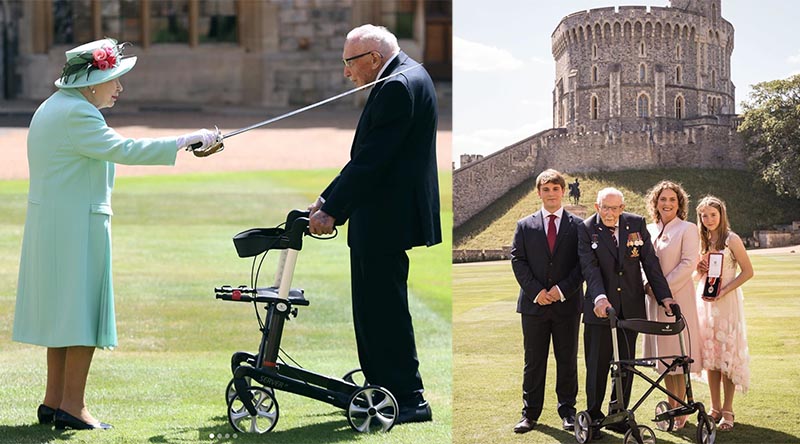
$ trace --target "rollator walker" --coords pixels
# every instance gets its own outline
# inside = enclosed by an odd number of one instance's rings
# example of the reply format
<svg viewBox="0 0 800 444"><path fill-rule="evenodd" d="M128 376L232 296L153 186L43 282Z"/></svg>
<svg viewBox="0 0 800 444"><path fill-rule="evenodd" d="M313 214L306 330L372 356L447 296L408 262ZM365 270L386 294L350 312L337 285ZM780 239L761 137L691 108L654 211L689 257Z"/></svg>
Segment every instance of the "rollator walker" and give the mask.
<svg viewBox="0 0 800 444"><path fill-rule="evenodd" d="M279 354L287 355L280 347L285 322L298 314L298 308L310 305L302 289L291 287L294 272L305 234L314 237L308 233L309 211L292 210L287 216L285 223L273 228L255 228L238 233L233 239L239 257L254 257L251 285L238 287L224 286L214 289L218 300L254 303L262 335L257 355L242 351L232 354L231 369L233 376L226 389L227 415L232 428L243 433L265 433L274 429L279 418L279 408L275 391L280 390L315 399L345 410L349 425L358 432L389 431L395 423L399 411L397 401L390 391L380 386L356 383L354 378L362 371L355 369L338 378L324 376L297 366L288 365ZM258 256L263 254L261 263L269 250L281 250L273 287L257 288L258 275L261 265L255 266ZM262 322L258 309L260 304L266 312L266 322Z"/></svg>
<svg viewBox="0 0 800 444"><path fill-rule="evenodd" d="M655 432L648 426L636 423L635 412L656 388L680 405L673 409L667 401L661 401L656 406L653 420L660 431L673 431L675 417L697 413L697 425L696 440L697 444L714 444L716 436L716 422L706 413L703 403L694 401L689 372L689 365L694 361L686 353L682 332L686 327L685 321L677 304L672 304L671 309L676 321L672 323L664 323L638 319L623 320L618 318L612 306L607 308L612 336L613 358L610 369L616 392L616 398L609 408L609 415L599 420L593 420L587 411L581 411L576 417L574 431L577 442L583 444L590 440L594 430L612 425L626 423L628 428L623 437L623 444L656 444ZM675 356L647 357L639 359L620 360L619 347L617 342L618 328L622 328L640 333L654 335L678 335L680 345L681 355ZM648 382L650 386L632 408L624 409L622 372L630 372ZM682 367L686 391L686 402L660 385L669 372ZM636 367L656 367L656 361L661 362L666 368L655 381Z"/></svg>

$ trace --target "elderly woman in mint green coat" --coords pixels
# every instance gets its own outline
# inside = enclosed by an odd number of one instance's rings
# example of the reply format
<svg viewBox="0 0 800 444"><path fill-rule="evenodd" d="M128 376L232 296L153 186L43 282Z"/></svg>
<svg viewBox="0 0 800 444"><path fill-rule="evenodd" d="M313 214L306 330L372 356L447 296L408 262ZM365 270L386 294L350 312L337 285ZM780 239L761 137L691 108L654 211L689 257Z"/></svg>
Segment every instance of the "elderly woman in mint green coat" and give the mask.
<svg viewBox="0 0 800 444"><path fill-rule="evenodd" d="M66 53L67 59L62 76L54 83L59 89L37 108L30 125L27 142L30 178L27 212L20 265L13 333L13 340L47 347L47 386L44 400L37 413L40 423L55 423L56 428L87 429L111 427L96 420L85 407L84 395L87 376L95 348L111 348L117 345L113 294L110 220L112 215L111 194L114 185L115 163L135 165L174 165L178 149L198 143L204 148L214 143L218 135L206 129L177 137L136 140L122 136L107 125L99 109L113 106L123 89L119 78L135 65L137 57L125 57L122 53L123 46L110 38L80 46Z"/></svg>

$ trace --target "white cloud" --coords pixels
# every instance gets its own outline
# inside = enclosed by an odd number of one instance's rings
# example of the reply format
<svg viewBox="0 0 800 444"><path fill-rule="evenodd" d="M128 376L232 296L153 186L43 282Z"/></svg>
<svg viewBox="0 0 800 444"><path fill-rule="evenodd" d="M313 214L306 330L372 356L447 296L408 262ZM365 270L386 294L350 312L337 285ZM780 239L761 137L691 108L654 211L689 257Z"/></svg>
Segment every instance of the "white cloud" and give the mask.
<svg viewBox="0 0 800 444"><path fill-rule="evenodd" d="M455 127L453 133L452 150L453 160L459 165L461 154L480 154L485 156L489 154L493 153L551 127L552 123L550 119L542 120L515 128L492 128L482 129L471 132L458 131Z"/></svg>
<svg viewBox="0 0 800 444"><path fill-rule="evenodd" d="M788 63L793 64L800 64L800 52L798 52L798 54L791 56L790 55L787 59Z"/></svg>
<svg viewBox="0 0 800 444"><path fill-rule="evenodd" d="M470 41L454 36L453 43L453 54L454 70L487 72L498 71L510 71L518 69L524 66L524 62L516 57L508 50Z"/></svg>

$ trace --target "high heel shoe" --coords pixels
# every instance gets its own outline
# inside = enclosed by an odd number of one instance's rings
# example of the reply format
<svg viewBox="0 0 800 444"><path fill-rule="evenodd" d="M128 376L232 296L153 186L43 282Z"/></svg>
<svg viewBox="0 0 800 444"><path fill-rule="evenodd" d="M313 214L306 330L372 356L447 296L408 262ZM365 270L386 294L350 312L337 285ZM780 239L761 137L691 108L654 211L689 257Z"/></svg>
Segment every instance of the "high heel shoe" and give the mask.
<svg viewBox="0 0 800 444"><path fill-rule="evenodd" d="M80 430L99 429L110 429L113 427L109 424L101 422L95 424L89 424L74 416L62 410L58 409L55 413L54 419L55 429L61 430L68 429Z"/></svg>
<svg viewBox="0 0 800 444"><path fill-rule="evenodd" d="M56 410L45 405L41 403L37 410L37 413L39 424L48 424L53 423Z"/></svg>

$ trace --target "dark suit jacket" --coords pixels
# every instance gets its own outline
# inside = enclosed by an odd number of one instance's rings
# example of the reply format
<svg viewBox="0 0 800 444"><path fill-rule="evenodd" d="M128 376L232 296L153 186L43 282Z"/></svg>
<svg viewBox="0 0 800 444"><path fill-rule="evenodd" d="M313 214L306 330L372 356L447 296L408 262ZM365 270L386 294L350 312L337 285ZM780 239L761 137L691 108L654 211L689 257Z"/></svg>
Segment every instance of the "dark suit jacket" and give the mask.
<svg viewBox="0 0 800 444"><path fill-rule="evenodd" d="M619 220L618 234L619 246L615 249L609 229L604 226L596 214L584 221L579 232L579 253L583 275L587 283L586 300L584 304L584 323L600 324L607 323L607 319L598 319L594 313L594 299L601 294L605 294L620 319L647 318L645 306L645 294L641 271L643 269L658 301L672 297L668 284L662 273L659 262L652 245L645 221L642 217L629 213L622 213ZM639 233L642 245L636 247L636 251L626 245L629 238ZM597 244L597 248L592 248L593 241Z"/></svg>
<svg viewBox="0 0 800 444"><path fill-rule="evenodd" d="M423 67L418 67L374 86L359 120L351 150L351 159L321 195L327 200L321 209L335 218L337 226L349 219L348 242L350 248L360 252L400 251L421 245L430 246L441 242L441 229L436 150L437 100L432 80ZM382 77L404 70L418 63L401 51L385 70Z"/></svg>
<svg viewBox="0 0 800 444"><path fill-rule="evenodd" d="M518 221L512 244L511 255L512 267L520 289L516 312L531 315L538 315L550 310L561 316L580 314L583 296L583 282L577 248L578 232L582 219L564 210L560 223L554 251L550 252L546 237L542 210ZM566 300L543 306L533 302L542 289L548 289L557 284Z"/></svg>

